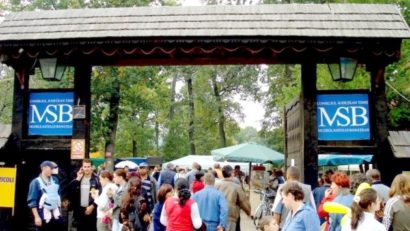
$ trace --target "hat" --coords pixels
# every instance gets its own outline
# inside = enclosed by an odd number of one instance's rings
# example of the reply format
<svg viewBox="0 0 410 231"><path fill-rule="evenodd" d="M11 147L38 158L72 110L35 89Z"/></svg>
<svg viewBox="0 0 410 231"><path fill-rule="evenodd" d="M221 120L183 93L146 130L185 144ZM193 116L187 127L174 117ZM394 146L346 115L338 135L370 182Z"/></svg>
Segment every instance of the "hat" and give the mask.
<svg viewBox="0 0 410 231"><path fill-rule="evenodd" d="M143 162L139 164L139 168L144 168L149 167L148 163L147 162Z"/></svg>
<svg viewBox="0 0 410 231"><path fill-rule="evenodd" d="M53 165L54 168L58 168L58 166L56 162L52 161L50 161Z"/></svg>
<svg viewBox="0 0 410 231"><path fill-rule="evenodd" d="M40 168L47 167L51 167L49 168L54 169L56 166L53 162L49 161L43 161L40 166Z"/></svg>

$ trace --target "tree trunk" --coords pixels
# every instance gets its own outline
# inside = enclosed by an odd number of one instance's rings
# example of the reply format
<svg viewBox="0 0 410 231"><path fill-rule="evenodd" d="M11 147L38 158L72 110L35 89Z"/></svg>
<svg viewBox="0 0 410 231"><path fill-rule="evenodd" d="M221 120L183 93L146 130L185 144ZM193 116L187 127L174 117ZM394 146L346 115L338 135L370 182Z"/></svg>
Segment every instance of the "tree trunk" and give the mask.
<svg viewBox="0 0 410 231"><path fill-rule="evenodd" d="M284 75L286 78L287 79L292 79L292 73L290 69L290 65L286 64L284 68Z"/></svg>
<svg viewBox="0 0 410 231"><path fill-rule="evenodd" d="M137 151L137 142L133 136L132 141L132 156L135 157L136 157Z"/></svg>
<svg viewBox="0 0 410 231"><path fill-rule="evenodd" d="M226 147L226 137L224 128L225 118L223 109L221 96L219 90L217 83L216 77L217 73L214 73L216 74L212 76L212 85L214 93L215 98L216 98L218 110L218 121L219 135L220 147Z"/></svg>
<svg viewBox="0 0 410 231"><path fill-rule="evenodd" d="M179 71L178 69L176 76L175 75L172 79L171 88L170 105L170 109L168 119L169 117L169 121L172 121L174 117L175 105L175 97L176 93L175 91L178 73L179 73Z"/></svg>
<svg viewBox="0 0 410 231"><path fill-rule="evenodd" d="M189 77L186 77L186 79L188 90L189 113L189 127L188 129L189 139L191 154L194 155L196 154L195 141L194 143L195 123L194 125L195 115L194 101L193 88L192 79L189 75Z"/></svg>
<svg viewBox="0 0 410 231"><path fill-rule="evenodd" d="M156 154L160 153L159 152L159 131L160 133L159 129L158 114L159 113L156 113L155 120L155 140L156 150Z"/></svg>

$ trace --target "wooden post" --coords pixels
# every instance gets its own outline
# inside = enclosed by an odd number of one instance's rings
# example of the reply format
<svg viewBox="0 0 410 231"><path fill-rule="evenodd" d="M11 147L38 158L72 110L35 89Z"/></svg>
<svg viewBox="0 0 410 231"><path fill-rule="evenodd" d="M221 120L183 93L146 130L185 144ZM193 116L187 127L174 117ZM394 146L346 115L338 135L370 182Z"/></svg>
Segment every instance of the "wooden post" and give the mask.
<svg viewBox="0 0 410 231"><path fill-rule="evenodd" d="M74 88L75 96L74 103L76 104L85 105L86 109L86 115L85 119L74 119L73 124L73 139L85 139L85 158L89 158L90 144L90 123L91 93L91 66L87 65L75 65L74 82Z"/></svg>
<svg viewBox="0 0 410 231"><path fill-rule="evenodd" d="M288 130L287 125L288 127L288 114L286 105L284 108L283 106L283 111L284 115L283 116L284 120L283 121L284 136L284 163L284 169L288 168L287 167L288 151L289 150L288 147L289 142L288 141L289 137Z"/></svg>
<svg viewBox="0 0 410 231"><path fill-rule="evenodd" d="M12 125L12 133L15 137L16 144L20 152L21 150L21 140L23 136L24 132L24 116L26 112L24 110L27 103L25 99L28 86L29 72L27 68L21 67L14 67L15 72L13 98L13 102Z"/></svg>
<svg viewBox="0 0 410 231"><path fill-rule="evenodd" d="M302 86L301 99L303 103L303 112L302 120L303 138L303 166L296 166L301 168L302 178L301 180L315 188L317 184L318 170L318 149L316 117L316 94L317 96L316 82L317 78L316 73L316 63L303 63L301 72Z"/></svg>
<svg viewBox="0 0 410 231"><path fill-rule="evenodd" d="M395 158L394 157L388 141L388 132L387 115L388 111L386 99L385 88L385 78L384 80L385 65L380 65L374 64L369 67L371 75L371 95L373 103L373 113L374 123L373 136L376 147L374 155L375 162L376 168L380 170L382 177L382 181L389 186L391 182L396 174L400 173L400 168L391 167L396 165L394 163Z"/></svg>
<svg viewBox="0 0 410 231"><path fill-rule="evenodd" d="M20 218L19 220L14 222L13 227L16 230L22 230L28 228L23 225L28 223L29 219L26 213L27 205L26 200L19 200L22 198L26 198L27 196L28 185L31 179L29 179L30 174L27 170L27 165L22 165L22 160L26 161L24 154L24 150L22 150L22 142L25 132L25 123L24 119L26 114L27 104L27 95L29 75L29 68L24 66L13 66L15 73L13 96L12 130L13 141L17 150L9 158L17 164L18 171L16 177L16 184L14 214L16 218Z"/></svg>

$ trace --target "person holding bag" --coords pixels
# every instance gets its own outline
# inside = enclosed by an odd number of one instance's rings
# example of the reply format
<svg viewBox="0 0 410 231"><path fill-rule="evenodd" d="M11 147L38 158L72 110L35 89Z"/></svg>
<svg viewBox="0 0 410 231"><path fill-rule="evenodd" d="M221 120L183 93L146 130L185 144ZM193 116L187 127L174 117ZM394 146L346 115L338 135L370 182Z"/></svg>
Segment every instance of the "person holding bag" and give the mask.
<svg viewBox="0 0 410 231"><path fill-rule="evenodd" d="M99 176L99 180L103 189L100 195L96 189L90 192L92 197L97 205L97 231L111 231L112 227L112 221L113 203L112 199L110 199L109 195L109 191L116 191L118 187L112 182L113 176L110 172L103 170Z"/></svg>
<svg viewBox="0 0 410 231"><path fill-rule="evenodd" d="M148 206L147 202L144 198L141 193L141 182L140 178L136 177L132 177L128 182L128 191L124 196L122 202L120 216L123 226L122 231L147 231L148 227L151 222L151 218L148 212Z"/></svg>

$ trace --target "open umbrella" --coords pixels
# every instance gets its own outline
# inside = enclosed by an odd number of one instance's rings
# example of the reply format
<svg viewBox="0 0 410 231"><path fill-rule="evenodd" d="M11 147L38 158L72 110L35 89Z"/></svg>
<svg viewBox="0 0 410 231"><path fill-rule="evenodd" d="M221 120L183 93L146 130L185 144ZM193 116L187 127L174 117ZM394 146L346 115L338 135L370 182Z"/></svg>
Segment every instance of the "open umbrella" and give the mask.
<svg viewBox="0 0 410 231"><path fill-rule="evenodd" d="M135 162L128 160L124 160L122 161L121 161L116 164L115 163L115 168L125 168L126 166L130 169L134 169L138 168L138 166Z"/></svg>
<svg viewBox="0 0 410 231"><path fill-rule="evenodd" d="M319 155L319 166L328 166L347 165L351 165L364 164L364 162L371 162L371 161L373 157L372 155L347 155L327 154L323 154Z"/></svg>
<svg viewBox="0 0 410 231"><path fill-rule="evenodd" d="M219 149L212 150L211 153L215 161L221 161L244 162L263 163L270 161L276 164L282 164L284 160L284 155L276 151L259 144L253 143L245 143L237 145L231 146Z"/></svg>

